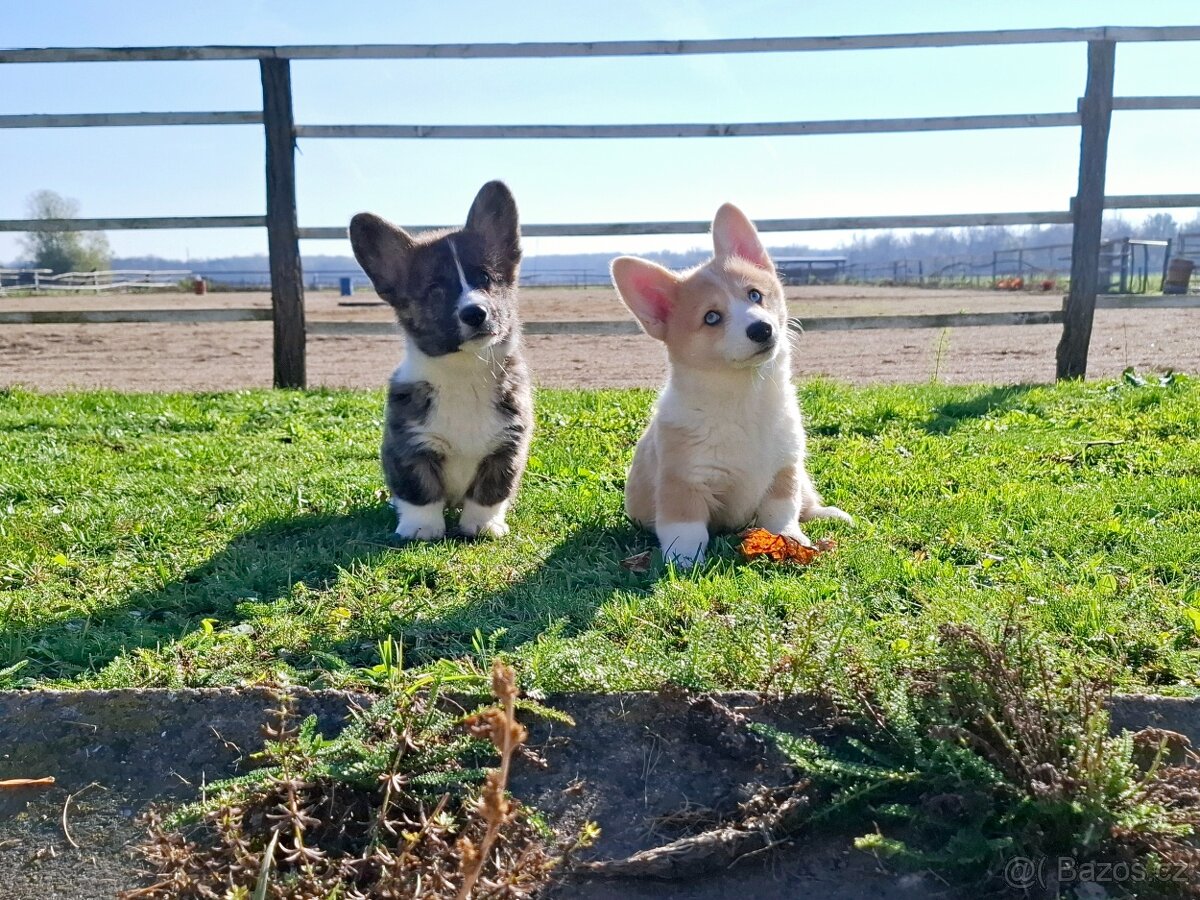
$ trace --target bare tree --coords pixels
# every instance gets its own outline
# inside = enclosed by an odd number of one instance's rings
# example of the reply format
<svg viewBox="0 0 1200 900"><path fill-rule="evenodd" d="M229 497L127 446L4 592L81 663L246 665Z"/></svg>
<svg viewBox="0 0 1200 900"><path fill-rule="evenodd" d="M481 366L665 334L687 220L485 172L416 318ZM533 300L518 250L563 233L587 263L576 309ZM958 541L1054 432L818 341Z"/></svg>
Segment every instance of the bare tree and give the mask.
<svg viewBox="0 0 1200 900"><path fill-rule="evenodd" d="M28 232L21 244L35 267L49 269L56 273L72 271L92 271L105 269L110 265L111 254L107 237L101 232L80 232L40 230L35 229ZM32 219L71 219L79 216L80 203L73 198L64 197L51 190L39 190L30 195L27 201L28 216Z"/></svg>
<svg viewBox="0 0 1200 900"><path fill-rule="evenodd" d="M1136 236L1148 239L1173 239L1178 231L1178 224L1171 214L1159 212L1149 216L1135 229Z"/></svg>

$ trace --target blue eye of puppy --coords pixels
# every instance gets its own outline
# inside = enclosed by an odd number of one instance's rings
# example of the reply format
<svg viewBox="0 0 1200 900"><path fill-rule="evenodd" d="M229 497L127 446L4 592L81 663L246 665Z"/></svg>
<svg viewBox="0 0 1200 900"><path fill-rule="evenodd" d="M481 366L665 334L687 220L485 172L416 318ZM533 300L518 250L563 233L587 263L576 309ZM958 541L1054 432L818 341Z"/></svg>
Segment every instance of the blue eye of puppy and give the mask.
<svg viewBox="0 0 1200 900"><path fill-rule="evenodd" d="M710 326L714 326L720 323L722 319L722 317L720 313L716 311L710 311L705 314L704 320L705 324Z"/></svg>
<svg viewBox="0 0 1200 900"><path fill-rule="evenodd" d="M763 296L761 292L756 289L750 289L748 293L748 299L757 305L763 301Z"/></svg>

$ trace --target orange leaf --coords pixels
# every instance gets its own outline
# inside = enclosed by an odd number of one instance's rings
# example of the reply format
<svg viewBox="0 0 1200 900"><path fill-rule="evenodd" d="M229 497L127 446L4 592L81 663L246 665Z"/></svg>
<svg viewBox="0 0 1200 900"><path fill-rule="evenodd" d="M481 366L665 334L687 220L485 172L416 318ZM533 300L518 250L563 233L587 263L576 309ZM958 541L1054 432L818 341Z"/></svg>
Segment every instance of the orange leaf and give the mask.
<svg viewBox="0 0 1200 900"><path fill-rule="evenodd" d="M16 788L53 785L56 779L52 776L38 778L20 778L5 780L0 780L0 789L12 788Z"/></svg>
<svg viewBox="0 0 1200 900"><path fill-rule="evenodd" d="M820 539L814 547L806 546L796 539L788 536L774 534L764 529L754 528L741 533L742 541L739 550L748 561L764 556L774 562L790 562L802 565L810 564L820 553L831 551L835 545L833 541L828 539Z"/></svg>

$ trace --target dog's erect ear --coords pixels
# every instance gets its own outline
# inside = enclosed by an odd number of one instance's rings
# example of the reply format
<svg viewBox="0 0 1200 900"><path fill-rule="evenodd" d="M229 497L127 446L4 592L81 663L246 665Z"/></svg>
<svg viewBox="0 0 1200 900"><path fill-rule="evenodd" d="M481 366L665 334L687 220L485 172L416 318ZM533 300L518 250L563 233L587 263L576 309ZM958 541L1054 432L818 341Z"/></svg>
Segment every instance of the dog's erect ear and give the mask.
<svg viewBox="0 0 1200 900"><path fill-rule="evenodd" d="M665 339L667 320L676 301L679 282L674 273L652 262L639 258L626 256L615 259L611 265L612 280L621 298L634 314L649 335L659 340Z"/></svg>
<svg viewBox="0 0 1200 900"><path fill-rule="evenodd" d="M480 236L490 252L497 253L505 260L514 265L520 260L521 255L518 212L515 201L508 187L502 181L491 181L484 185L477 194L468 213L465 229Z"/></svg>
<svg viewBox="0 0 1200 900"><path fill-rule="evenodd" d="M761 241L754 225L742 211L731 203L726 203L720 207L715 216L712 227L715 256L720 257L736 256L746 260L761 268L772 269L773 265Z"/></svg>
<svg viewBox="0 0 1200 900"><path fill-rule="evenodd" d="M402 287L406 278L414 244L413 240L404 230L382 218L370 213L359 213L351 219L349 233L355 257L381 295Z"/></svg>

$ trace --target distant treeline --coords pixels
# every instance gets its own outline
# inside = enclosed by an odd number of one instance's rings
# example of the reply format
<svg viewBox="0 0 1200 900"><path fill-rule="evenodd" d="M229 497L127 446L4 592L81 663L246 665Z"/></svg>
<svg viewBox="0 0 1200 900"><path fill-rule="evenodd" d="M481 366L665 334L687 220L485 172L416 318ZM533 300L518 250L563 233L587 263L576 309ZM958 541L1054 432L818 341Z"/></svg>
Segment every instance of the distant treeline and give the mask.
<svg viewBox="0 0 1200 900"><path fill-rule="evenodd" d="M852 265L881 266L902 259L931 261L957 259L988 259L994 251L1050 245L1071 244L1073 228L1069 225L1021 227L981 227L920 232L904 231L885 231L857 237L839 247L836 251L812 251L812 255L844 255ZM1103 232L1105 238L1174 239L1181 233L1200 233L1200 214L1189 220L1179 221L1169 213L1158 213L1136 222L1118 216L1106 217ZM800 255L805 248L788 247L785 252Z"/></svg>

